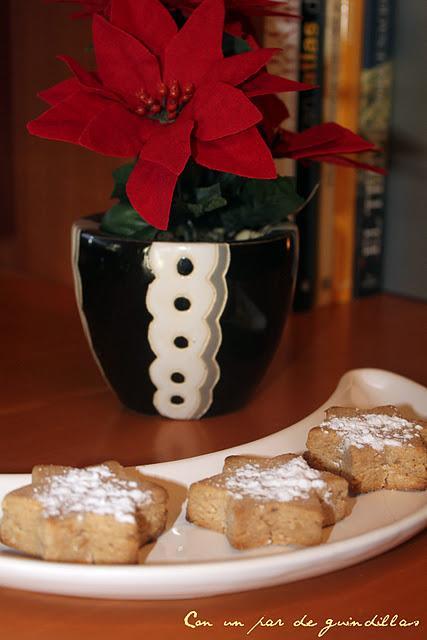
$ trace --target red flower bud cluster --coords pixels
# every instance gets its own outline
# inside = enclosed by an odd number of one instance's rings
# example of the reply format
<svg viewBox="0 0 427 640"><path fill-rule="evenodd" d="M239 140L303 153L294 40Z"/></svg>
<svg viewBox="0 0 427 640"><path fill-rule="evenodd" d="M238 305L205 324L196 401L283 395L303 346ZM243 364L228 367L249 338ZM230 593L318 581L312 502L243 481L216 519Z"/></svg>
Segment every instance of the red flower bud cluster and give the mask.
<svg viewBox="0 0 427 640"><path fill-rule="evenodd" d="M186 83L182 89L178 80L173 80L169 86L163 82L158 83L157 91L154 97L142 88L136 95L138 102L135 112L141 116L146 116L157 117L163 121L167 121L171 122L176 119L181 109L190 101L193 96L195 91L195 87L194 83Z"/></svg>

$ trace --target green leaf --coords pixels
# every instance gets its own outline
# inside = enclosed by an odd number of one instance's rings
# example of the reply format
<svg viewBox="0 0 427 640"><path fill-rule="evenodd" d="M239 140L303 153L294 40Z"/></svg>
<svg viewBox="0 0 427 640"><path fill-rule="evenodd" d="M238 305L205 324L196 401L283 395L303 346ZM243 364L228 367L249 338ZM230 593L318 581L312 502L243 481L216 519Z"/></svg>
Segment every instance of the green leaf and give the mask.
<svg viewBox="0 0 427 640"><path fill-rule="evenodd" d="M221 187L219 183L214 183L214 184L207 186L195 188L192 198L196 199L196 202L189 201L179 202L183 206L195 217L199 217L207 213L214 211L227 205L227 200L221 196Z"/></svg>
<svg viewBox="0 0 427 640"><path fill-rule="evenodd" d="M228 234L234 234L243 229L258 229L268 225L273 225L284 221L303 204L303 199L295 191L294 181L289 178L279 177L274 180L267 180L247 179L241 186L238 199L234 204L221 213L221 221Z"/></svg>
<svg viewBox="0 0 427 640"><path fill-rule="evenodd" d="M221 188L219 182L214 184L206 187L200 187L195 189L196 202L200 203L205 202L214 197L221 196Z"/></svg>
<svg viewBox="0 0 427 640"><path fill-rule="evenodd" d="M217 196L210 198L210 199L204 206L204 212L208 213L224 207L227 205L227 200L221 196Z"/></svg>
<svg viewBox="0 0 427 640"><path fill-rule="evenodd" d="M125 202L119 202L112 206L104 215L101 224L101 230L112 234L140 240L153 240L158 232L158 230L144 221L131 205Z"/></svg>
<svg viewBox="0 0 427 640"><path fill-rule="evenodd" d="M246 231L264 233L287 220L289 216L301 207L303 200L295 191L295 181L289 178L279 177L273 180L250 179L232 174L206 169L190 160L179 179L173 200L168 231L162 232L147 224L133 208L126 195L126 183L134 167L134 163L123 165L114 171L115 186L112 196L120 199L104 216L100 227L106 232L116 235L149 241L153 239L175 241L223 241L233 238L243 230L242 238L247 236Z"/></svg>
<svg viewBox="0 0 427 640"><path fill-rule="evenodd" d="M197 203L186 203L187 208L193 215L197 217L203 214L204 210L202 205Z"/></svg>
<svg viewBox="0 0 427 640"><path fill-rule="evenodd" d="M118 198L121 200L127 200L126 189L126 185L130 175L136 163L129 163L119 167L113 171L113 176L115 183L111 198Z"/></svg>
<svg viewBox="0 0 427 640"><path fill-rule="evenodd" d="M227 201L223 196L222 198L221 187L219 183L216 183L206 187L200 187L195 190L196 202L202 206L202 213L210 212L227 205Z"/></svg>

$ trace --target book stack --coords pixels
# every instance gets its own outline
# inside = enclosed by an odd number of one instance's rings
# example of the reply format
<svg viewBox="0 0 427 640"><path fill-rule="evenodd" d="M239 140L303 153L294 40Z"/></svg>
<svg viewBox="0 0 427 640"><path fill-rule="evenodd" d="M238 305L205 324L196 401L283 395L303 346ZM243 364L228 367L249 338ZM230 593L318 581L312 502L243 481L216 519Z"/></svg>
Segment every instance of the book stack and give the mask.
<svg viewBox="0 0 427 640"><path fill-rule="evenodd" d="M295 94L292 105L286 95L287 108L295 115L293 122L286 121L286 128L300 131L323 122L334 121L357 132L380 148L383 152L369 156L369 163L381 167L386 166L391 109L394 0L289 0L287 7L301 19L270 17L265 20L264 45L283 49L272 64L289 77L320 86L320 89ZM318 183L319 189L297 218L300 235L300 262L294 309L302 310L337 302L347 302L352 298L379 292L382 286L383 235L386 212L386 176L376 173L328 164L292 165L278 165L279 173L295 174L299 193L307 198Z"/></svg>

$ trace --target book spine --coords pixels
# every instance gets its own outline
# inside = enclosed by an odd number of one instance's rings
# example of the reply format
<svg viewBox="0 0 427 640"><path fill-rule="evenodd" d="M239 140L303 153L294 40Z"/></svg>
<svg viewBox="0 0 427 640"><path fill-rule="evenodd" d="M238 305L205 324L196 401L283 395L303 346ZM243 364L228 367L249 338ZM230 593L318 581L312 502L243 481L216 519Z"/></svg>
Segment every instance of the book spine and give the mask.
<svg viewBox="0 0 427 640"><path fill-rule="evenodd" d="M353 297L353 271L355 248L355 226L357 183L357 172L337 165L335 172L333 250L334 248L333 266L332 299L336 302L348 302ZM340 57L336 119L339 124L352 130L357 130L359 118L359 101L361 58L364 22L364 0L341 0Z"/></svg>
<svg viewBox="0 0 427 640"><path fill-rule="evenodd" d="M315 301L317 306L326 306L332 302L333 263L333 244L335 173L335 165L324 163L320 169L320 186L319 199L317 261ZM323 122L336 121L338 87L340 39L341 19L341 0L326 0L324 49L323 94Z"/></svg>
<svg viewBox="0 0 427 640"><path fill-rule="evenodd" d="M392 80L393 72L392 65L395 5L394 0L372 0L366 5L364 48L361 75L361 90L359 120L359 133L374 143L384 151L369 161L379 166L386 166L391 120L392 92ZM355 233L356 241L354 272L354 295L358 297L380 292L382 286L383 246L384 227L386 208L385 197L387 180L385 176L367 172L359 171L357 186L357 209Z"/></svg>
<svg viewBox="0 0 427 640"><path fill-rule="evenodd" d="M270 16L265 18L263 43L265 47L280 48L280 53L274 56L268 65L268 72L297 81L299 77L300 22L297 18L293 19L277 16ZM298 91L279 95L289 111L289 116L285 122L286 130L297 131ZM296 164L294 160L285 158L276 160L276 165L279 175L295 176ZM297 16L301 13L301 0L287 0L286 10Z"/></svg>
<svg viewBox="0 0 427 640"><path fill-rule="evenodd" d="M300 237L300 255L294 305L294 309L298 311L309 310L313 305L314 301L317 255L317 219L319 198L317 193L297 216L297 221ZM301 7L301 22L299 80L313 85L322 86L324 25L325 0L302 0ZM302 131L312 126L322 123L322 92L318 89L300 92L298 110L298 130ZM306 165L299 163L297 169L296 180L298 193L304 197L308 197L319 183L320 177L320 169L317 163Z"/></svg>

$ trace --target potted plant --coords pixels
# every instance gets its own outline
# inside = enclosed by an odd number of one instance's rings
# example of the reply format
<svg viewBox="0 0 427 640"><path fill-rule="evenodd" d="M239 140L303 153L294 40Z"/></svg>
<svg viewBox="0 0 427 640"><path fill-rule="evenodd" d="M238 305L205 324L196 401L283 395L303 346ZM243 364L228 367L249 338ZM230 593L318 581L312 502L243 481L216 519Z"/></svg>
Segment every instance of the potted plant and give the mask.
<svg viewBox="0 0 427 640"><path fill-rule="evenodd" d="M353 162L339 154L370 149L374 146L332 122L296 135L280 128L288 112L275 93L304 90L312 87L267 73L265 65L277 50L261 48L236 20L239 14L278 11L269 0L230 0L225 11L223 0L94 0L76 3L92 18L96 71L88 71L68 56L61 56L73 76L39 94L51 107L27 126L32 134L79 145L109 156L133 158L116 171L113 198L118 199L108 212L77 221L73 230L73 262L77 299L91 348L104 374L124 404L133 410L185 420L236 409L245 403L267 367L277 345L291 303L296 273L298 249L297 230L291 218L303 204L290 178L277 175L273 157L292 157L309 161Z"/></svg>

